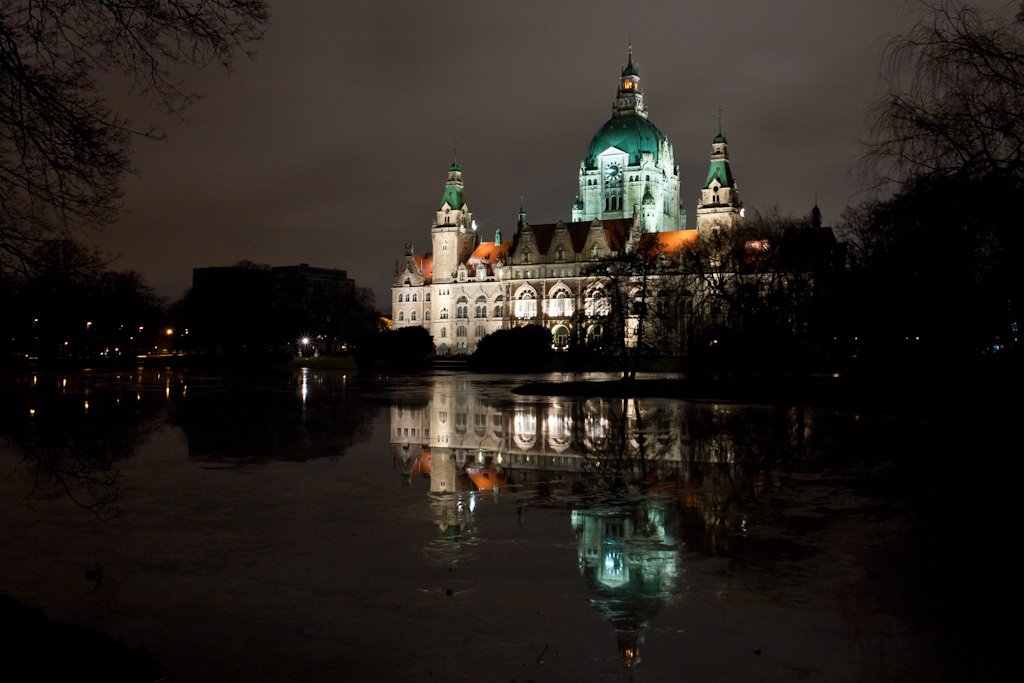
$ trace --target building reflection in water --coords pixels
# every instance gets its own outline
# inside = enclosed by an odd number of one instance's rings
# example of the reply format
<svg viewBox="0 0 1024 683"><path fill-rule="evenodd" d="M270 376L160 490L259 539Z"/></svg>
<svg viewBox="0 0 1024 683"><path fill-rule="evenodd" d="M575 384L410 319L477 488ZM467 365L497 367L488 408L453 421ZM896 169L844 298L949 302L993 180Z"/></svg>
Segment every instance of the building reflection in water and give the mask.
<svg viewBox="0 0 1024 683"><path fill-rule="evenodd" d="M482 399L472 382L453 379L437 381L427 402L396 404L391 406L391 442L407 488L414 476L430 477L431 508L441 538L452 541L445 562L453 567L461 543L471 538L472 504L481 492L512 492L521 504L570 509L578 543L579 564L595 606L618 632L620 653L627 666L639 662L644 630L660 609L682 591L680 549L729 558L739 549L756 557L759 551L754 543L735 543L757 511L757 498L769 481L766 472L772 462L803 457L812 422L801 410L758 410L656 399L601 399L495 404Z"/></svg>

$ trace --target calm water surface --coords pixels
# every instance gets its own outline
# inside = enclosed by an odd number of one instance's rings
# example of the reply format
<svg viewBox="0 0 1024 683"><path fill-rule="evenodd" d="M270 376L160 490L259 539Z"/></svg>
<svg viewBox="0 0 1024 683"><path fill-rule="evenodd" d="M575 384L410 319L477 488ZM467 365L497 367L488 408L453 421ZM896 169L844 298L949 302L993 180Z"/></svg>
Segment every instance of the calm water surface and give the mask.
<svg viewBox="0 0 1024 683"><path fill-rule="evenodd" d="M89 624L155 653L172 681L276 680L659 681L873 681L952 680L968 656L949 646L958 612L937 600L947 579L921 509L932 499L907 482L905 457L918 458L919 433L933 429L919 419L794 406L752 406L652 399L623 400L522 398L509 390L524 379L451 373L378 379L305 371L243 376L149 370L24 374L2 378L2 450L0 590L59 619Z"/></svg>

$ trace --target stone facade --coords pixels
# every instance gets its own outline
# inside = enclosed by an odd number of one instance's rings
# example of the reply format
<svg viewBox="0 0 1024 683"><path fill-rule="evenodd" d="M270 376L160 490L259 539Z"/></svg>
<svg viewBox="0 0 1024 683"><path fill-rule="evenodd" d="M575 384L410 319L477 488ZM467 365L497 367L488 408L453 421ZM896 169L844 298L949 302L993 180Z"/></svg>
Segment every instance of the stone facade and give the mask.
<svg viewBox="0 0 1024 683"><path fill-rule="evenodd" d="M492 332L524 324L540 324L551 330L556 348L566 347L574 324L582 327L574 331L579 339L601 332L602 319L607 313L607 300L598 266L602 260L634 247L646 234L665 250L695 244L698 231L717 226L739 226L744 212L729 165L725 138L720 134L714 139L711 166L697 209L697 230L686 230L686 213L680 199L679 174L668 139L650 122L630 48L629 63L622 72L611 118L594 136L579 169L579 191L569 223L530 224L521 206L516 234L505 242L498 231L493 242L482 242L466 201L461 168L456 159L449 167L444 194L431 228L431 252L420 255L408 243L392 287L392 327L423 326L431 333L438 353L472 354L481 338Z"/></svg>

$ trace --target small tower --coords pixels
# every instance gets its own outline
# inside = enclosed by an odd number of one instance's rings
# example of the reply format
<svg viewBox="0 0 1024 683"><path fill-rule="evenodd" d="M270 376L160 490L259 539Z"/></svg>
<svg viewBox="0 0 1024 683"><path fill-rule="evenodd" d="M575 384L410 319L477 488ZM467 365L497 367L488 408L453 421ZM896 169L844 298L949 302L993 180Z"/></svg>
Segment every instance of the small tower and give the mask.
<svg viewBox="0 0 1024 683"><path fill-rule="evenodd" d="M584 208L584 203L581 199L579 193L577 193L575 201L572 208L571 214L573 222L578 222L583 220Z"/></svg>
<svg viewBox="0 0 1024 683"><path fill-rule="evenodd" d="M657 232L657 214L655 201L649 187L645 190L642 201L641 212L641 228L643 232Z"/></svg>
<svg viewBox="0 0 1024 683"><path fill-rule="evenodd" d="M467 260L472 253L476 240L476 234L472 227L472 216L465 199L461 169L455 156L452 163L449 167L445 190L432 227L432 242L434 263L433 270L435 283L453 281L459 265Z"/></svg>
<svg viewBox="0 0 1024 683"><path fill-rule="evenodd" d="M732 175L727 150L727 141L721 130L721 114L719 114L719 131L712 144L713 149L710 166L705 185L702 189L696 212L698 231L706 231L718 228L727 229L740 226L745 212L739 197L737 185Z"/></svg>
<svg viewBox="0 0 1024 683"><path fill-rule="evenodd" d="M638 71L632 60L632 47L630 43L628 50L628 62L621 74L619 88L613 108L613 116L637 115L647 119L647 110L643 100L643 92L640 86Z"/></svg>

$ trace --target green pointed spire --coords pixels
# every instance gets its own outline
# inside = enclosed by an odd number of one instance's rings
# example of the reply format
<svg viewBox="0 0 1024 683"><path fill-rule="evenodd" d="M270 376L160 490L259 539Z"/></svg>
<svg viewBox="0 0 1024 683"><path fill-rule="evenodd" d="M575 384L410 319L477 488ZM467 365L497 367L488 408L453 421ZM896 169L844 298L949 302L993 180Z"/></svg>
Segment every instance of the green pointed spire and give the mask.
<svg viewBox="0 0 1024 683"><path fill-rule="evenodd" d="M727 143L725 136L722 133L721 116L723 110L719 109L718 116L718 135L714 138L714 143Z"/></svg>
<svg viewBox="0 0 1024 683"><path fill-rule="evenodd" d="M455 142L453 152L453 161L449 168L450 171L461 171L461 167L459 165L457 161L457 144Z"/></svg>
<svg viewBox="0 0 1024 683"><path fill-rule="evenodd" d="M622 77L629 76L638 76L638 69L634 66L632 58L632 47L630 42L628 50L628 62L622 73Z"/></svg>

